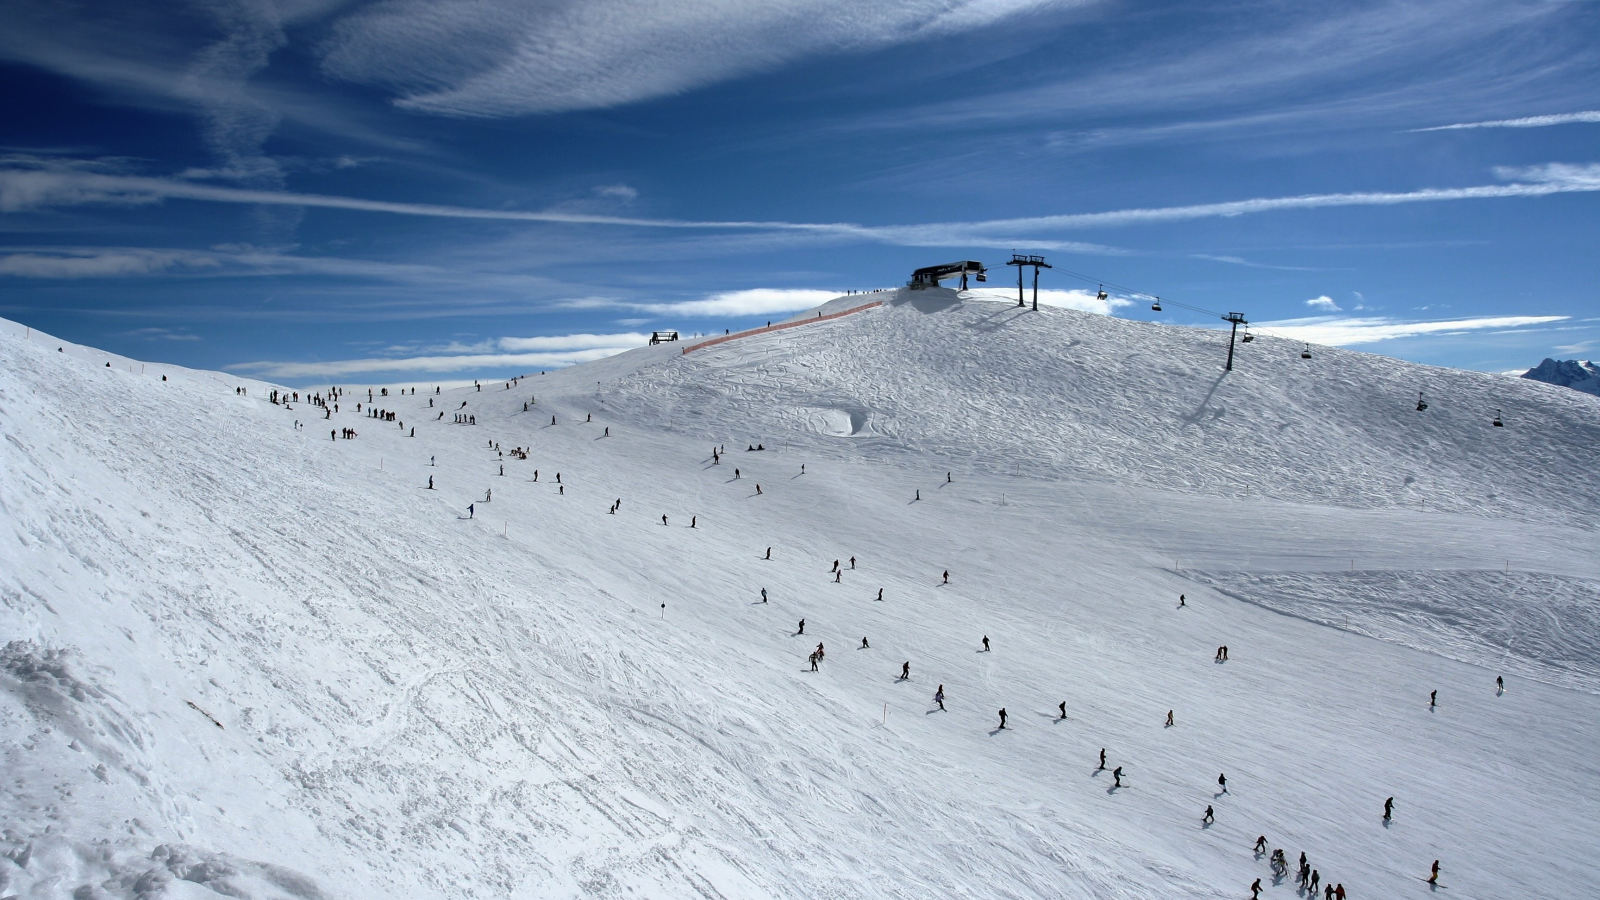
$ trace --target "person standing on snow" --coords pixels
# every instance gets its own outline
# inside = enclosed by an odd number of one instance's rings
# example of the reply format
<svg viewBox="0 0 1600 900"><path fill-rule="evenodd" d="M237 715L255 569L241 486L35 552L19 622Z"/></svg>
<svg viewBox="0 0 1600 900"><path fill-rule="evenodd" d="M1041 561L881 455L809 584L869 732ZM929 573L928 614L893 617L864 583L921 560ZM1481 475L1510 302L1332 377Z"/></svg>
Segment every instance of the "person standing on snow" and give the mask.
<svg viewBox="0 0 1600 900"><path fill-rule="evenodd" d="M1105 770L1107 758L1106 748L1102 748L1099 753L1099 763L1097 771Z"/></svg>
<svg viewBox="0 0 1600 900"><path fill-rule="evenodd" d="M943 686L941 683L937 689L934 696L934 700L941 711L945 711L944 702L944 691Z"/></svg>
<svg viewBox="0 0 1600 900"><path fill-rule="evenodd" d="M1204 814L1202 818L1203 823L1210 824L1214 824L1214 811L1212 806L1208 805L1205 810Z"/></svg>
<svg viewBox="0 0 1600 900"><path fill-rule="evenodd" d="M1120 788L1121 786L1120 780L1122 773L1122 767L1120 766L1113 769L1114 787Z"/></svg>
<svg viewBox="0 0 1600 900"><path fill-rule="evenodd" d="M988 652L990 649L990 643L988 638L985 634L982 639L983 652Z"/></svg>
<svg viewBox="0 0 1600 900"><path fill-rule="evenodd" d="M469 518L475 518L475 508L473 504L469 504L468 511L469 509Z"/></svg>
<svg viewBox="0 0 1600 900"><path fill-rule="evenodd" d="M429 476L428 481L427 489L432 490L434 489L434 480L432 476Z"/></svg>
<svg viewBox="0 0 1600 900"><path fill-rule="evenodd" d="M905 661L902 666L902 670L899 681L904 681L909 680L909 661Z"/></svg>
<svg viewBox="0 0 1600 900"><path fill-rule="evenodd" d="M1225 774L1219 774L1218 782L1219 788L1221 793L1227 793L1226 779Z"/></svg>
<svg viewBox="0 0 1600 900"><path fill-rule="evenodd" d="M1060 713L1059 718L1064 720L1066 717L1066 705L1063 700L1058 706L1059 712Z"/></svg>
<svg viewBox="0 0 1600 900"><path fill-rule="evenodd" d="M1394 797L1390 796L1384 803L1383 821L1387 822L1392 819L1392 812L1394 805Z"/></svg>
<svg viewBox="0 0 1600 900"><path fill-rule="evenodd" d="M768 602L768 595L766 589L762 588L760 592L761 593L762 603L764 604Z"/></svg>
<svg viewBox="0 0 1600 900"><path fill-rule="evenodd" d="M998 710L999 722L999 729L1004 730L1006 728L1007 713L1005 707Z"/></svg>
<svg viewBox="0 0 1600 900"><path fill-rule="evenodd" d="M803 635L805 627L806 620L803 618L799 620L798 626L797 635Z"/></svg>

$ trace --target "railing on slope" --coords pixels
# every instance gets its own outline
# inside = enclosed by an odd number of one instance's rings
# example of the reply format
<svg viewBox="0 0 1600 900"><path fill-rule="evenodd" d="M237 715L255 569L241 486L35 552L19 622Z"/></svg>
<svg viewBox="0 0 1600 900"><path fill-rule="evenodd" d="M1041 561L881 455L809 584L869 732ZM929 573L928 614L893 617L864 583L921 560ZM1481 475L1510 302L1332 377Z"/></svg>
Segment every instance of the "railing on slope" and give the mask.
<svg viewBox="0 0 1600 900"><path fill-rule="evenodd" d="M827 315L821 315L811 318L792 321L717 337L686 346L682 352L686 354L692 351L719 344L743 337L761 334L814 323L828 321L881 306L883 301L876 301L847 310Z"/></svg>

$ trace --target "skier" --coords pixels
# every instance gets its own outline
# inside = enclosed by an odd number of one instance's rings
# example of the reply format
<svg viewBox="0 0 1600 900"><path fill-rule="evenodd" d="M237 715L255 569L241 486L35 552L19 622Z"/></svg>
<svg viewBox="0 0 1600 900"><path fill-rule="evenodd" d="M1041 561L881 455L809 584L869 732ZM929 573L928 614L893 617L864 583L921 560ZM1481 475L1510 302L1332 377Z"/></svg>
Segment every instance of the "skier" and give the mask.
<svg viewBox="0 0 1600 900"><path fill-rule="evenodd" d="M805 619L803 618L799 621L798 626L797 635L803 635L805 626Z"/></svg>
<svg viewBox="0 0 1600 900"><path fill-rule="evenodd" d="M803 475L805 474L805 464L802 464L800 468L800 474Z"/></svg>
<svg viewBox="0 0 1600 900"><path fill-rule="evenodd" d="M909 680L909 661L903 662L902 671L899 680L902 681Z"/></svg>
<svg viewBox="0 0 1600 900"><path fill-rule="evenodd" d="M838 572L840 567L840 561L837 559L833 561L832 568L830 569L830 573Z"/></svg>
<svg viewBox="0 0 1600 900"><path fill-rule="evenodd" d="M862 639L861 649L869 649L869 644L867 638L864 636Z"/></svg>
<svg viewBox="0 0 1600 900"><path fill-rule="evenodd" d="M1066 719L1066 705L1063 700L1058 706L1060 714L1059 717L1061 719Z"/></svg>
<svg viewBox="0 0 1600 900"><path fill-rule="evenodd" d="M1254 851L1258 854L1265 852L1267 843L1263 834L1262 836L1258 836L1258 839L1254 846Z"/></svg>
<svg viewBox="0 0 1600 900"><path fill-rule="evenodd" d="M556 425L556 418L553 414L552 419L550 424L553 426Z"/></svg>
<svg viewBox="0 0 1600 900"><path fill-rule="evenodd" d="M917 489L915 499L919 501L920 501L920 489Z"/></svg>
<svg viewBox="0 0 1600 900"><path fill-rule="evenodd" d="M666 514L662 514L662 522L663 526L668 526L668 518Z"/></svg>
<svg viewBox="0 0 1600 900"><path fill-rule="evenodd" d="M432 476L429 476L428 481L427 489L432 490L434 489L434 480Z"/></svg>
<svg viewBox="0 0 1600 900"><path fill-rule="evenodd" d="M944 570L943 575L943 582L941 583L948 584L949 574L948 570Z"/></svg>
<svg viewBox="0 0 1600 900"><path fill-rule="evenodd" d="M940 684L934 695L934 699L938 707L941 711L945 711L944 702L944 692L943 685Z"/></svg>
<svg viewBox="0 0 1600 900"><path fill-rule="evenodd" d="M835 583L842 583L842 571L840 571L835 573Z"/></svg>
<svg viewBox="0 0 1600 900"><path fill-rule="evenodd" d="M763 604L768 603L768 595L766 589L762 588L760 592Z"/></svg>
<svg viewBox="0 0 1600 900"><path fill-rule="evenodd" d="M1120 788L1121 786L1120 780L1122 773L1122 767L1120 766L1113 769L1114 787Z"/></svg>
<svg viewBox="0 0 1600 900"><path fill-rule="evenodd" d="M765 559L770 561L771 557L772 548L769 546L766 550Z"/></svg>
<svg viewBox="0 0 1600 900"><path fill-rule="evenodd" d="M469 504L468 511L469 509L469 518L475 517L475 508L473 504Z"/></svg>
<svg viewBox="0 0 1600 900"><path fill-rule="evenodd" d="M736 467L735 472L735 479L739 479L741 476L739 468Z"/></svg>
<svg viewBox="0 0 1600 900"><path fill-rule="evenodd" d="M1497 676L1496 683L1497 688L1496 692L1498 696L1504 693L1504 681L1502 676Z"/></svg>
<svg viewBox="0 0 1600 900"><path fill-rule="evenodd" d="M486 490L486 495L485 502L491 502L492 498L492 489Z"/></svg>
<svg viewBox="0 0 1600 900"><path fill-rule="evenodd" d="M1203 823L1210 824L1214 823L1214 812L1212 806L1208 805L1202 818Z"/></svg>
<svg viewBox="0 0 1600 900"><path fill-rule="evenodd" d="M1257 900L1262 889L1261 883L1258 877L1251 886L1252 894L1252 900Z"/></svg>
<svg viewBox="0 0 1600 900"><path fill-rule="evenodd" d="M1319 882L1320 882L1320 874L1317 870L1313 869L1310 874L1308 882L1307 881L1309 895L1313 897L1316 895Z"/></svg>
<svg viewBox="0 0 1600 900"><path fill-rule="evenodd" d="M1105 770L1106 756L1106 750L1102 748L1099 754L1099 763L1097 771Z"/></svg>
<svg viewBox="0 0 1600 900"><path fill-rule="evenodd" d="M1004 707L998 711L999 721L999 729L1006 729L1006 725L1007 713Z"/></svg>
<svg viewBox="0 0 1600 900"><path fill-rule="evenodd" d="M1185 598L1185 594L1180 594L1180 599L1179 608L1186 606Z"/></svg>
<svg viewBox="0 0 1600 900"><path fill-rule="evenodd" d="M691 516L691 528L693 529L697 527L697 516Z"/></svg>
<svg viewBox="0 0 1600 900"><path fill-rule="evenodd" d="M985 634L982 638L983 652L988 652L990 649L990 644L989 640Z"/></svg>
<svg viewBox="0 0 1600 900"><path fill-rule="evenodd" d="M952 482L951 473L947 471L947 484Z"/></svg>
<svg viewBox="0 0 1600 900"><path fill-rule="evenodd" d="M877 601L883 601L883 589L880 587L878 591L878 594L876 598Z"/></svg>
<svg viewBox="0 0 1600 900"><path fill-rule="evenodd" d="M818 671L819 656L814 650L808 657L811 667L810 671L814 672Z"/></svg>
<svg viewBox="0 0 1600 900"><path fill-rule="evenodd" d="M1392 812L1394 804L1394 799L1392 796L1385 800L1384 806L1383 821L1387 822L1392 819Z"/></svg>
<svg viewBox="0 0 1600 900"><path fill-rule="evenodd" d="M1430 701L1429 708L1432 709L1436 707L1437 690L1430 691Z"/></svg>
<svg viewBox="0 0 1600 900"><path fill-rule="evenodd" d="M755 493L761 496L762 492L761 486L758 482L755 486Z"/></svg>
<svg viewBox="0 0 1600 900"><path fill-rule="evenodd" d="M603 437L609 437L609 426L605 426Z"/></svg>
<svg viewBox="0 0 1600 900"><path fill-rule="evenodd" d="M1174 710L1169 710L1164 727L1174 727Z"/></svg>
<svg viewBox="0 0 1600 900"><path fill-rule="evenodd" d="M1226 779L1225 774L1219 774L1218 783L1219 785L1220 793L1227 793Z"/></svg>
<svg viewBox="0 0 1600 900"><path fill-rule="evenodd" d="M499 467L499 475L504 477L504 466L502 462Z"/></svg>
<svg viewBox="0 0 1600 900"><path fill-rule="evenodd" d="M1432 867L1428 882L1431 885L1437 885L1440 871L1440 861L1436 859L1432 862Z"/></svg>
<svg viewBox="0 0 1600 900"><path fill-rule="evenodd" d="M853 570L856 568L856 559L853 555L849 560L850 569Z"/></svg>

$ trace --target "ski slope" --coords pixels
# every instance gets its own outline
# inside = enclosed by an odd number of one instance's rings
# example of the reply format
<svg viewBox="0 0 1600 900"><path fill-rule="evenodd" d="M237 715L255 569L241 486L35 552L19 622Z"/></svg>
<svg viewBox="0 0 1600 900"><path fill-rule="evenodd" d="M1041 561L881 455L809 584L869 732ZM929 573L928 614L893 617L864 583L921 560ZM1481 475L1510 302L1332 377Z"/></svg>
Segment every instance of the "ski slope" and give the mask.
<svg viewBox="0 0 1600 900"><path fill-rule="evenodd" d="M926 293L886 295L884 308L684 354L667 344L505 385L379 399L404 425L366 418L351 387L330 421L310 404L271 405L260 382L126 360L6 324L0 330L0 497L6 529L0 552L0 895L24 897L1187 897L1302 896L1250 849L1259 834L1358 898L1422 895L1432 859L1453 898L1577 897L1591 890L1600 831L1595 601L1600 583L1592 461L1600 399L1534 382L1410 365L1376 356L1255 341L1225 378L1216 333ZM819 640L828 651L817 673L805 661ZM1125 787L1095 766L1102 747Z"/></svg>

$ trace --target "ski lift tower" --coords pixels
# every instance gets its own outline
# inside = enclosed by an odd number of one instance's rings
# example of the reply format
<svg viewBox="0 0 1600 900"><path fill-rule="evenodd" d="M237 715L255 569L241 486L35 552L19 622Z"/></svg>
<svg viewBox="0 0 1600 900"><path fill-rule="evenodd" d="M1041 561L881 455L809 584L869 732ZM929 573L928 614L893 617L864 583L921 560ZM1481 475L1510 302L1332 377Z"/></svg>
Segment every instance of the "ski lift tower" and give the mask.
<svg viewBox="0 0 1600 900"><path fill-rule="evenodd" d="M1036 256L1013 254L1012 258L1007 264L1018 268L1019 309L1025 305L1024 299L1023 268L1030 267L1034 268L1033 285L1033 298L1032 311L1038 311L1038 281L1040 268L1054 268L1050 264L1046 263L1043 256Z"/></svg>
<svg viewBox="0 0 1600 900"><path fill-rule="evenodd" d="M1232 330L1230 334L1230 343L1225 371L1231 371L1234 354L1234 340L1237 334L1239 324L1248 324L1243 314L1236 312L1229 312L1227 315L1222 317L1224 321L1230 322L1232 326Z"/></svg>

